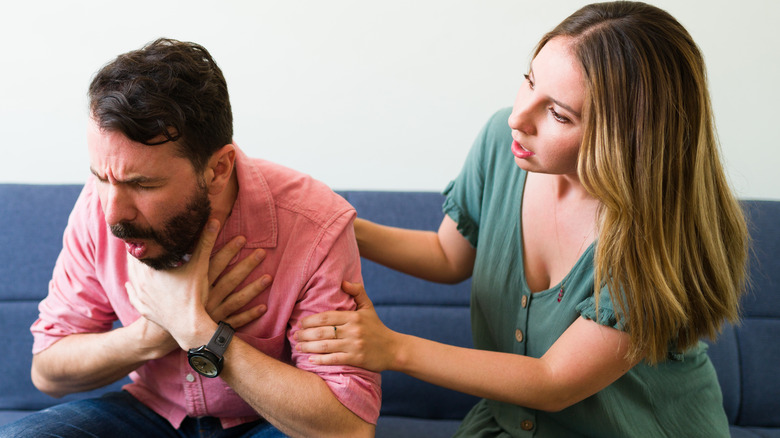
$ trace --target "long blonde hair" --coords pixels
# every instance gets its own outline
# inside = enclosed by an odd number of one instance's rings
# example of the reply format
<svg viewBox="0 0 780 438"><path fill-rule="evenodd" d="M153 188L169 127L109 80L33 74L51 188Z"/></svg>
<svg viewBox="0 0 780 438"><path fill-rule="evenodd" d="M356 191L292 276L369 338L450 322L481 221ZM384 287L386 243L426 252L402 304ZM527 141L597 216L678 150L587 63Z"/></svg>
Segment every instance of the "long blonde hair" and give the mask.
<svg viewBox="0 0 780 438"><path fill-rule="evenodd" d="M748 247L747 230L743 213L728 185L720 159L702 54L686 30L670 14L646 3L622 2L591 4L574 13L541 40L536 53L554 36L573 37L573 51L583 67L586 84L583 138L578 165L579 176L586 189L601 202L598 241L595 260L595 297L605 285L632 341L628 357L656 363L665 360L672 349L679 352L693 345L702 337L715 338L724 320L737 321L739 314L739 298L744 288Z"/></svg>

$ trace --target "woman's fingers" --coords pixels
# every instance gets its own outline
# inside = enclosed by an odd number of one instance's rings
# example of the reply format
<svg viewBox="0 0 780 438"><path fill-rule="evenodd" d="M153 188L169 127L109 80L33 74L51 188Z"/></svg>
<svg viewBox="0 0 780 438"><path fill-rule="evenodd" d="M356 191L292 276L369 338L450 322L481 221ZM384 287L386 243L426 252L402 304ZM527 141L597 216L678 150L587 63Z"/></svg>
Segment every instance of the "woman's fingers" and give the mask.
<svg viewBox="0 0 780 438"><path fill-rule="evenodd" d="M338 326L343 325L353 320L356 315L356 311L328 311L309 316L301 320L300 325L301 330L299 332L304 331L304 329L327 326L332 328L332 326Z"/></svg>
<svg viewBox="0 0 780 438"><path fill-rule="evenodd" d="M327 311L318 314L312 315L301 320L300 327L303 329L325 326L336 326L343 325L356 320L358 317L357 311ZM357 310L372 308L373 304L368 297L363 285L359 283L350 283L345 281L341 284L343 290L354 297L357 304Z"/></svg>
<svg viewBox="0 0 780 438"><path fill-rule="evenodd" d="M308 359L310 363L318 365L347 365L359 367L362 365L351 355L346 353L332 353L330 354L317 354L311 355Z"/></svg>
<svg viewBox="0 0 780 438"><path fill-rule="evenodd" d="M360 367L364 366L364 355L354 348L354 340L344 339L331 339L329 340L299 343L295 346L297 351L312 354L308 359L310 363L325 365L347 365Z"/></svg>
<svg viewBox="0 0 780 438"><path fill-rule="evenodd" d="M342 290L347 293L353 296L356 302L358 311L359 310L373 307L373 303L369 298L365 289L364 285L360 283L352 283L345 281L342 284Z"/></svg>
<svg viewBox="0 0 780 438"><path fill-rule="evenodd" d="M337 353L347 353L350 349L351 341L345 340L332 339L328 340L300 343L296 345L296 349L301 352L306 353L326 354Z"/></svg>
<svg viewBox="0 0 780 438"><path fill-rule="evenodd" d="M298 330L295 335L295 339L300 342L325 341L331 340L342 339L342 340L346 337L348 333L345 325L326 325L322 326L319 326L308 328ZM341 331L340 336L339 335L339 330Z"/></svg>

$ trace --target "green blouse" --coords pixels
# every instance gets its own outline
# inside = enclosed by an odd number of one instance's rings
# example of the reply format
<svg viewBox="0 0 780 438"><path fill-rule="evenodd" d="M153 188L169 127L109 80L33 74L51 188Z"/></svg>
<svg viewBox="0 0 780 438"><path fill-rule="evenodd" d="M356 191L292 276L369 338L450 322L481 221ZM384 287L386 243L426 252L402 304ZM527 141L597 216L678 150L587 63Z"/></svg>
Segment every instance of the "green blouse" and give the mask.
<svg viewBox="0 0 780 438"><path fill-rule="evenodd" d="M525 280L520 215L526 172L517 167L510 149L512 135L506 121L511 110L505 109L496 113L479 135L460 174L445 190L446 200L442 210L458 224L459 230L477 250L472 280L471 313L474 346L479 349L513 353L540 358L564 331L580 316L620 329L607 292L601 294L597 314L593 294L593 270L594 244L587 248L565 279L564 295L559 299L560 284L545 291L531 293ZM456 435L462 437L698 437L729 437L728 423L722 404L722 396L714 369L706 353L706 343L695 347L655 366L640 363L615 382L598 393L559 412L546 412L490 400L481 400L467 416Z"/></svg>

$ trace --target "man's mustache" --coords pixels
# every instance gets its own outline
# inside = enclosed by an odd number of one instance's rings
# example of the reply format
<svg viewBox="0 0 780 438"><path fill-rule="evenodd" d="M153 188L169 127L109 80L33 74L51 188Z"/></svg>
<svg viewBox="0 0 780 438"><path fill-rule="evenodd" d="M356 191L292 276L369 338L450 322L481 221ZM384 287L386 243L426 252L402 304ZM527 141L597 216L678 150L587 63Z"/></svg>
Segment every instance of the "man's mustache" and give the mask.
<svg viewBox="0 0 780 438"><path fill-rule="evenodd" d="M110 230L115 237L125 240L130 239L152 239L157 240L157 233L152 229L146 229L127 223L119 223L110 226Z"/></svg>

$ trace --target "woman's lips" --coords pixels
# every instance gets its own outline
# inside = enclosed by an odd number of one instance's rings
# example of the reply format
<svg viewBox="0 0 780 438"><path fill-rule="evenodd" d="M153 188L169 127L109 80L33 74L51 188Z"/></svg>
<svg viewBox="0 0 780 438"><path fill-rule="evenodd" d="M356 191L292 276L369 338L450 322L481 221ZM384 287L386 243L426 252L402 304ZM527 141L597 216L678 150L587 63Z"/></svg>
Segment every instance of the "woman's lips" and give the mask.
<svg viewBox="0 0 780 438"><path fill-rule="evenodd" d="M536 154L526 149L515 140L513 140L511 148L512 152L517 158L524 159L528 158Z"/></svg>

